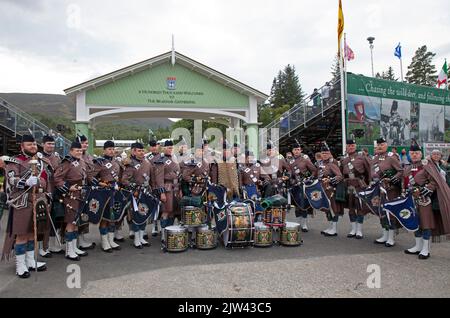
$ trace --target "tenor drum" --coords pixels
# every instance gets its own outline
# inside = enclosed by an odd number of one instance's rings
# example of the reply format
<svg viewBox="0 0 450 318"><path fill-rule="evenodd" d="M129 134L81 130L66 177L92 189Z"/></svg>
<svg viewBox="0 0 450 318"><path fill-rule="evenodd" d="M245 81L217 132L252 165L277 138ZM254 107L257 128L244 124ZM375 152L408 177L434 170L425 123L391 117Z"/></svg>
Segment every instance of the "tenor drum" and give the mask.
<svg viewBox="0 0 450 318"><path fill-rule="evenodd" d="M167 251L172 252L182 252L188 250L188 229L184 227L180 226L169 226L164 229L164 239L166 243L166 247Z"/></svg>
<svg viewBox="0 0 450 318"><path fill-rule="evenodd" d="M291 222L286 222L285 226L282 228L281 233L281 244L285 246L297 246L301 245L300 232L300 224Z"/></svg>
<svg viewBox="0 0 450 318"><path fill-rule="evenodd" d="M242 203L238 203L230 205L226 208L227 228L223 234L223 240L225 247L230 248L236 247L240 248L247 247L253 245L254 241L254 227L252 211L248 204Z"/></svg>
<svg viewBox="0 0 450 318"><path fill-rule="evenodd" d="M197 249L204 250L208 250L213 249L217 247L217 233L214 227L210 229L207 225L205 225L201 227L198 227L196 232L195 239L195 244Z"/></svg>
<svg viewBox="0 0 450 318"><path fill-rule="evenodd" d="M286 218L287 208L285 207L273 207L266 209L263 213L263 221L265 225L272 227L284 227L284 226L286 222Z"/></svg>
<svg viewBox="0 0 450 318"><path fill-rule="evenodd" d="M206 219L206 215L203 207L186 206L182 208L181 223L182 224L188 227L196 227L201 226L205 223Z"/></svg>
<svg viewBox="0 0 450 318"><path fill-rule="evenodd" d="M257 222L256 224L255 222L255 233L254 246L257 247L269 247L273 245L273 242L272 229L268 226L261 222Z"/></svg>

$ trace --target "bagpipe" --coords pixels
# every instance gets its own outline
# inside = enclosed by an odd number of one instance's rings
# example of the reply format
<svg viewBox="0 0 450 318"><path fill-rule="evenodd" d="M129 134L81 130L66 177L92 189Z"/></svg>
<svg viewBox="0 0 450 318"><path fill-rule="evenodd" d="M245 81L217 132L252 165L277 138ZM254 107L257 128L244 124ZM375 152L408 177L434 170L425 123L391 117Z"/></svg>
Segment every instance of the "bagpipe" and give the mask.
<svg viewBox="0 0 450 318"><path fill-rule="evenodd" d="M141 188L137 196L133 195L131 197L132 207L131 211L132 218L132 222L137 225L145 224L151 217L153 221L158 219L159 215L160 207L160 202L158 198L144 188Z"/></svg>
<svg viewBox="0 0 450 318"><path fill-rule="evenodd" d="M376 182L363 191L357 193L358 198L368 207L371 213L379 217L381 221L386 220L389 225L391 225L390 215L397 219L404 228L409 231L416 231L419 227L419 216L415 204L412 191L408 191L405 196L390 201L386 201L387 190L381 185L381 181L376 181Z"/></svg>
<svg viewBox="0 0 450 318"><path fill-rule="evenodd" d="M313 209L320 210L326 212L330 211L333 215L335 211L332 211L331 203L325 191L322 186L321 182L317 179L310 179L305 181L303 185L303 190L306 198Z"/></svg>
<svg viewBox="0 0 450 318"><path fill-rule="evenodd" d="M304 211L308 209L310 206L309 202L305 194L303 185L306 183L311 183L313 180L313 176L310 174L305 174L303 175L296 175L295 180L295 182L291 184L291 186L289 190L293 200L295 204L299 209Z"/></svg>

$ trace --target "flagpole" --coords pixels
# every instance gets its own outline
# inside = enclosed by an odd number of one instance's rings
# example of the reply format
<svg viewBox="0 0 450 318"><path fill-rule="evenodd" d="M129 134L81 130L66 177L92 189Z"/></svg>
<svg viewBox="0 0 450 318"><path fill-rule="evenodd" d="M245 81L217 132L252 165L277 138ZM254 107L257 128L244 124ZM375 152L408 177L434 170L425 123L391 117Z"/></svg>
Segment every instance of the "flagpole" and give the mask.
<svg viewBox="0 0 450 318"><path fill-rule="evenodd" d="M344 33L344 45L341 45L341 48L339 53L340 57L340 61L341 81L341 114L342 136L342 154L345 154L346 146L346 116L345 112L346 108L346 88L345 81L346 83L345 75L346 72L345 67L345 53L343 55L343 51L345 52L346 40L346 33Z"/></svg>
<svg viewBox="0 0 450 318"><path fill-rule="evenodd" d="M399 60L400 60L400 64L401 76L401 80L403 84L404 81L403 76L403 72L402 59L402 55Z"/></svg>

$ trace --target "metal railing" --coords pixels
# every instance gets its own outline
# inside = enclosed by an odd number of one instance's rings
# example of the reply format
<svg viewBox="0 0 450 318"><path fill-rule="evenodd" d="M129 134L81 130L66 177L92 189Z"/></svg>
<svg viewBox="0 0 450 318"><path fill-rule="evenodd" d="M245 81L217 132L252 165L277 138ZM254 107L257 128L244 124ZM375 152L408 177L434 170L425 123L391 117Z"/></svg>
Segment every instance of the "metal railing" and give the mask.
<svg viewBox="0 0 450 318"><path fill-rule="evenodd" d="M337 80L321 87L314 93L302 100L299 104L295 105L288 111L265 127L260 132L260 138L266 133L268 138L274 143L278 143L280 139L288 135L295 130L301 127L307 128L309 122L321 116L323 117L325 112L329 109L337 105L341 102L341 85L340 80ZM277 129L277 133L275 135L271 135L271 129L273 128Z"/></svg>
<svg viewBox="0 0 450 318"><path fill-rule="evenodd" d="M41 140L43 136L50 133L55 130L50 128L19 108L13 105L4 99L0 97L0 125L10 130L15 136L19 135L30 134L30 130L38 142ZM59 133L54 133L56 148L55 150L62 156L66 155L67 152L70 147L70 141Z"/></svg>

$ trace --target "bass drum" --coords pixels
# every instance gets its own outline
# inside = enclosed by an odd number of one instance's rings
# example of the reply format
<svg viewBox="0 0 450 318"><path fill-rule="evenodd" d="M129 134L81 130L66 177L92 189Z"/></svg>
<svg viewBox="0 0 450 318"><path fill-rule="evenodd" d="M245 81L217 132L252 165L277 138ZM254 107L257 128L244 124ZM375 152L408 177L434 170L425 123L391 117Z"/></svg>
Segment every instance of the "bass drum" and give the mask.
<svg viewBox="0 0 450 318"><path fill-rule="evenodd" d="M229 205L226 209L227 227L223 234L223 240L225 248L243 248L248 247L253 245L254 241L254 227L252 210L248 204L242 203L236 203Z"/></svg>

